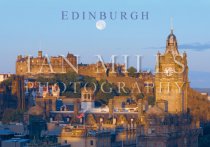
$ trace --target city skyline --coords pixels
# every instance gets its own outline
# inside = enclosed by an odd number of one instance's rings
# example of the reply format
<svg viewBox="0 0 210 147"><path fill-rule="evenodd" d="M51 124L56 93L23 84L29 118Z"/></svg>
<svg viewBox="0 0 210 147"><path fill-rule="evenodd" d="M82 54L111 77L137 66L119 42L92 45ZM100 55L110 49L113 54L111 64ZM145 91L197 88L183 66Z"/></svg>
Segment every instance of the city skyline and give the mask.
<svg viewBox="0 0 210 147"><path fill-rule="evenodd" d="M95 63L97 58L91 58L100 53L104 58L107 63L111 55L115 54L119 56L126 54L133 56L137 54L144 56L143 63L143 68L154 70L155 64L155 56L158 51L164 52L167 35L170 33L170 18L174 17L174 33L177 37L180 52L186 51L188 56L189 72L192 87L205 88L210 87L210 79L209 77L210 69L206 63L209 57L210 51L210 45L209 40L210 34L206 29L209 24L208 15L209 11L208 6L210 2L204 1L197 3L192 3L189 1L179 1L167 3L165 0L160 2L150 1L134 1L131 3L116 1L112 4L117 4L119 7L112 6L109 1L103 2L96 2L90 3L83 1L72 2L66 1L59 2L53 1L44 1L46 2L37 1L31 2L23 1L24 3L15 2L11 3L8 1L1 2L1 6L0 15L3 21L0 25L2 44L1 43L2 52L0 61L1 73L15 73L15 63L17 55L21 54L26 55L32 55L36 56L37 50L42 50L50 56L56 56L62 54L71 53L80 55L83 63ZM95 24L97 20L62 21L61 14L62 10L83 11L149 11L149 20L143 20L133 21L129 20L125 21L117 20L116 21L106 20L106 28L101 31L96 29ZM135 65L135 62L130 62Z"/></svg>
<svg viewBox="0 0 210 147"><path fill-rule="evenodd" d="M70 0L38 0L34 1L22 0L17 1L9 0L0 0L0 16L1 20L0 27L0 114L0 147L7 147L17 146L22 147L44 146L69 147L191 147L207 147L210 143L210 67L208 63L210 56L210 34L208 28L210 24L210 0L196 2L189 0L182 1L154 0L134 0L130 1L116 0L90 0Z"/></svg>

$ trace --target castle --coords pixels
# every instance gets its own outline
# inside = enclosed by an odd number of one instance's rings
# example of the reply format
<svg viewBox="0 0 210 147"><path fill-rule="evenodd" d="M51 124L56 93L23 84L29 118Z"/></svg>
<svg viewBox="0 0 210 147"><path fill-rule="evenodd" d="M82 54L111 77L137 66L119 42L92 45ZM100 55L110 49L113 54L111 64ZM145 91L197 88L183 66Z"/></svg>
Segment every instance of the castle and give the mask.
<svg viewBox="0 0 210 147"><path fill-rule="evenodd" d="M60 73L64 73L69 72L74 70L70 67L76 67L77 65L77 61L76 57L72 54L70 54L68 53L66 57L59 56L57 57L52 57L48 58L47 56L43 56L43 55L42 51L38 51L38 57L33 58L35 57L28 56L22 57L24 56L20 55L17 57L16 66L16 74L19 75L28 75L41 74Z"/></svg>
<svg viewBox="0 0 210 147"><path fill-rule="evenodd" d="M78 57L77 57L72 54L68 53L66 57L65 56L49 57L46 54L44 57L42 51L38 51L38 55L37 57L29 56L24 56L20 55L17 57L16 64L16 74L19 75L31 76L42 75L63 74L63 73L74 72L78 74L90 76L98 78L103 78L105 75L114 76L121 74L124 69L124 65L118 64L106 63L106 64L99 61L95 64L86 64L78 63ZM111 72L112 68L114 68L114 71L118 71L116 72ZM111 70L108 74L107 70Z"/></svg>

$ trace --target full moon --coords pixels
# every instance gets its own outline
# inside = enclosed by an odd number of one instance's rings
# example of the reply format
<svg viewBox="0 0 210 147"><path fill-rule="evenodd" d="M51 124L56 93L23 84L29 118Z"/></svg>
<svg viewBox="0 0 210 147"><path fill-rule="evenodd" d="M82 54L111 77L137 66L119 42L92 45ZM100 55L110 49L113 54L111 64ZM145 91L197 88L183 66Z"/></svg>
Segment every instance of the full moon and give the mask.
<svg viewBox="0 0 210 147"><path fill-rule="evenodd" d="M96 28L99 30L104 30L106 27L106 22L103 20L98 20L96 23Z"/></svg>

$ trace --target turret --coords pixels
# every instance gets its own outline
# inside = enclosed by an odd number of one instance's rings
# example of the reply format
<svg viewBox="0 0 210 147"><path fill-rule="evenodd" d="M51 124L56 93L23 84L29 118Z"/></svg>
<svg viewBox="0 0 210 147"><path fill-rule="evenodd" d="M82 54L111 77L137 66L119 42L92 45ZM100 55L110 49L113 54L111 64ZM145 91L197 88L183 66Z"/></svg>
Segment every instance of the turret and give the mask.
<svg viewBox="0 0 210 147"><path fill-rule="evenodd" d="M95 101L94 103L95 99L94 90L91 88L85 88L81 89L81 108L84 112L85 111L89 110L95 107Z"/></svg>

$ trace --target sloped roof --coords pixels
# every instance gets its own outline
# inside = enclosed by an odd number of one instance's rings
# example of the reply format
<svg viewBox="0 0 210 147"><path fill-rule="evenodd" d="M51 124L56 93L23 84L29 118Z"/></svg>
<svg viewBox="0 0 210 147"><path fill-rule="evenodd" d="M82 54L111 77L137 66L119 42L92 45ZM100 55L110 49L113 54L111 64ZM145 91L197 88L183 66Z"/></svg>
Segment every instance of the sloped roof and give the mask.
<svg viewBox="0 0 210 147"><path fill-rule="evenodd" d="M165 111L160 108L156 106L152 106L154 107L149 108L147 112L146 111L147 115L165 115L168 113L164 112Z"/></svg>
<svg viewBox="0 0 210 147"><path fill-rule="evenodd" d="M43 115L44 111L40 106L36 105L36 106L31 107L28 112L30 116L31 115Z"/></svg>

